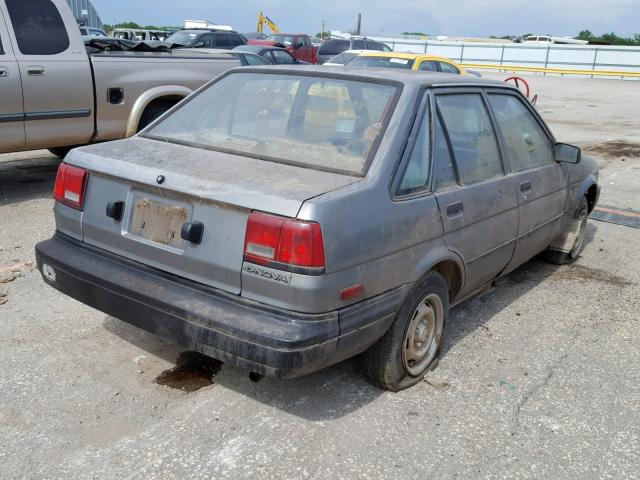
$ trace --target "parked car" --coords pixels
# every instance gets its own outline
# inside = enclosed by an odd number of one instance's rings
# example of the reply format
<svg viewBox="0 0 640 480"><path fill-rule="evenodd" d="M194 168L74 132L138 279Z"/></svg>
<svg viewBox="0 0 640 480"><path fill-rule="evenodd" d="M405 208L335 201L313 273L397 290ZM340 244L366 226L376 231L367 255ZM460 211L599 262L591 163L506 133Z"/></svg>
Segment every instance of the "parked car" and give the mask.
<svg viewBox="0 0 640 480"><path fill-rule="evenodd" d="M267 38L267 34L266 34L262 32L245 32L241 34L248 40L263 40Z"/></svg>
<svg viewBox="0 0 640 480"><path fill-rule="evenodd" d="M391 48L386 44L368 39L365 37L354 37L350 39L331 39L324 42L320 47L318 51L318 64L323 64L344 51L353 50L370 50L386 52L390 52Z"/></svg>
<svg viewBox="0 0 640 480"><path fill-rule="evenodd" d="M158 30L132 29L115 29L112 33L111 37L133 41L165 41L173 32Z"/></svg>
<svg viewBox="0 0 640 480"><path fill-rule="evenodd" d="M332 58L328 61L322 64L328 66L345 65L351 61L354 58L362 54L372 52L376 52L372 50L348 50L339 54Z"/></svg>
<svg viewBox="0 0 640 480"><path fill-rule="evenodd" d="M268 36L265 40L248 40L248 44L252 45L269 46L277 46L283 48L300 61L313 64L317 63L317 58L318 48L314 47L309 36L304 34L295 34L279 33Z"/></svg>
<svg viewBox="0 0 640 480"><path fill-rule="evenodd" d="M195 55L214 55L218 57L222 56L227 57L235 57L239 59L239 64L236 66L252 66L271 65L272 63L265 58L250 51L244 51L236 50L241 47L238 47L231 51L223 49L193 48L183 48L179 49L179 53L182 54L191 53Z"/></svg>
<svg viewBox="0 0 640 480"><path fill-rule="evenodd" d="M240 45L244 45L248 42L241 34L231 31L188 30L180 30L169 36L165 41L168 43L178 45L189 48L203 48L232 49Z"/></svg>
<svg viewBox="0 0 640 480"><path fill-rule="evenodd" d="M0 126L0 153L45 148L62 157L73 146L123 138L132 135L215 76L233 67L246 65L245 56L222 54L205 56L182 53L152 53L109 51L87 54L75 17L65 0L0 0Z"/></svg>
<svg viewBox="0 0 640 480"><path fill-rule="evenodd" d="M107 33L100 29L84 26L80 26L80 32L81 36L86 37L108 37Z"/></svg>
<svg viewBox="0 0 640 480"><path fill-rule="evenodd" d="M395 391L419 382L437 358L449 309L542 251L552 263L574 262L583 247L588 216L598 201L597 166L575 146L557 143L544 121L518 90L500 82L435 74L415 75L405 71L303 66L234 69L222 75L131 139L74 149L60 167L54 192L57 233L35 247L38 267L45 281L56 289L99 310L211 356L261 374L289 377L305 374L364 352L364 369L377 386Z"/></svg>
<svg viewBox="0 0 640 480"><path fill-rule="evenodd" d="M266 60L270 64L284 65L301 64L308 64L310 63L301 61L295 57L288 51L280 47L253 45L242 45L233 49L233 51L253 53L253 54L258 55Z"/></svg>
<svg viewBox="0 0 640 480"><path fill-rule="evenodd" d="M469 75L469 73L459 64L447 58L433 55L405 53L391 52L366 52L351 59L346 65L350 67L358 68L369 67L403 69L421 71L439 72L452 74ZM476 77L480 74L474 74Z"/></svg>

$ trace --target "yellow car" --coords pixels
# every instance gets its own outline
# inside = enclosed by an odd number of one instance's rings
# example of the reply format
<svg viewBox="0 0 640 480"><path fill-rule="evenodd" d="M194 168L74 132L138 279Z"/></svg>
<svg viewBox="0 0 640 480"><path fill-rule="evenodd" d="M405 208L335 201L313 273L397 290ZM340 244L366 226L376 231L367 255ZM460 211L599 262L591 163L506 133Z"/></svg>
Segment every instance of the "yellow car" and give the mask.
<svg viewBox="0 0 640 480"><path fill-rule="evenodd" d="M409 69L419 71L427 71L466 75L470 75L462 66L451 60L445 57L423 54L404 53L392 52L368 52L358 55L345 65L349 67L368 67L391 68Z"/></svg>

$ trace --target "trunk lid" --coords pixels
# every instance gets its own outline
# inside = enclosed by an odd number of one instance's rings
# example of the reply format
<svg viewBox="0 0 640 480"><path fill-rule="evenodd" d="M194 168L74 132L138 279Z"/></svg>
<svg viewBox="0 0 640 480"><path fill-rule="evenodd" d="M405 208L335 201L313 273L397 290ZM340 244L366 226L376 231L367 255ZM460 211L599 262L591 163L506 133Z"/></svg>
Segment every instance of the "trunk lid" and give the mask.
<svg viewBox="0 0 640 480"><path fill-rule="evenodd" d="M361 180L357 177L299 167L135 137L131 139L75 149L67 158L67 162L90 171L82 219L83 240L87 243L125 257L186 278L236 294L241 292L241 275L246 224L251 210L257 210L294 218L306 200ZM202 241L199 245L180 238L182 224L201 221L205 226ZM107 204L123 201L122 219L119 221L107 215Z"/></svg>

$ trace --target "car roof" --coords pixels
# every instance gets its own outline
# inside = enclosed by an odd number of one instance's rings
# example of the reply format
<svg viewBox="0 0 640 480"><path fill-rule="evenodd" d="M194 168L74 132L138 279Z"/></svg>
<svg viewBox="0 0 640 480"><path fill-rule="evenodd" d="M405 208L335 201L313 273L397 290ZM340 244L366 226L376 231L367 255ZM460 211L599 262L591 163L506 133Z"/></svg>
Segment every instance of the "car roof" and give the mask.
<svg viewBox="0 0 640 480"><path fill-rule="evenodd" d="M232 49L234 51L241 51L257 53L258 52L262 52L263 50L271 48L270 46L264 45L247 44L245 45L241 45L237 46Z"/></svg>
<svg viewBox="0 0 640 480"><path fill-rule="evenodd" d="M259 66L234 69L233 72L244 73L268 72L294 75L298 74L325 77L329 76L375 82L388 81L396 82L411 86L459 85L470 86L498 86L517 91L516 87L497 80L490 80L478 77L427 71L416 71L405 69L373 68L363 68L326 65L302 65L293 67L285 65L278 66L274 65L266 66Z"/></svg>
<svg viewBox="0 0 640 480"><path fill-rule="evenodd" d="M388 58L396 58L410 60L441 60L453 63L457 63L456 62L448 58L441 56L425 54L410 53L396 52L387 52L373 51L369 50L361 54L361 56L370 56Z"/></svg>

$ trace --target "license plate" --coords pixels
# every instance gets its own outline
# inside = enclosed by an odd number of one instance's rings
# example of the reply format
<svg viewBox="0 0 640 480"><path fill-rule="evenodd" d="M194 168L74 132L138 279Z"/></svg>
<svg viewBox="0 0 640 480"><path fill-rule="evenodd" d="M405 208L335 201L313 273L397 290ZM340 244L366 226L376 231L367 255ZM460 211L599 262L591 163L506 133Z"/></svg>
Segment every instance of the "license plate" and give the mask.
<svg viewBox="0 0 640 480"><path fill-rule="evenodd" d="M171 205L155 202L145 198L136 200L130 232L132 234L159 244L180 248L184 245L181 236L181 228L188 219L188 214L187 209Z"/></svg>

